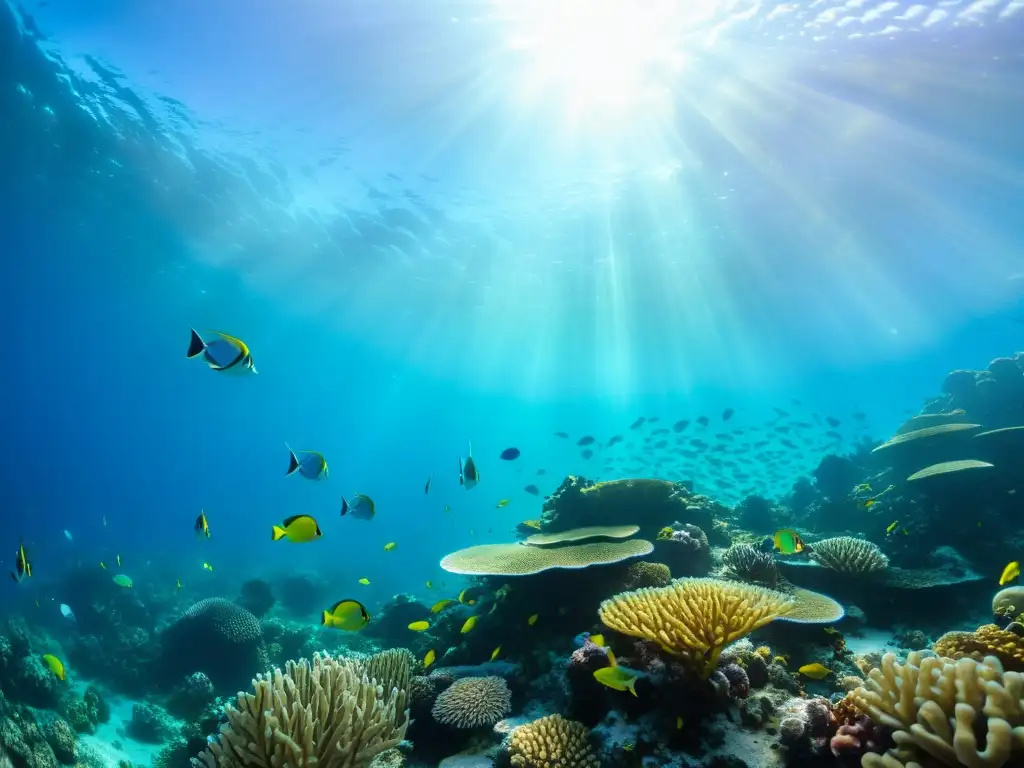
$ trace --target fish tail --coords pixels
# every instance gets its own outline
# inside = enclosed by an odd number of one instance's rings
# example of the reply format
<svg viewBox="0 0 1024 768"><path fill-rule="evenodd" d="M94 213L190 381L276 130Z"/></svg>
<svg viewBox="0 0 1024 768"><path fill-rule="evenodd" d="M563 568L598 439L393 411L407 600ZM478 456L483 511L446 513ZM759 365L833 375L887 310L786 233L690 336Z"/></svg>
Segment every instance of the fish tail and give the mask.
<svg viewBox="0 0 1024 768"><path fill-rule="evenodd" d="M340 516L345 516L349 510L349 507L347 501L343 495L342 500Z"/></svg>
<svg viewBox="0 0 1024 768"><path fill-rule="evenodd" d="M627 687L634 697L638 697L635 688L635 684L636 680L634 678L629 680L626 684Z"/></svg>
<svg viewBox="0 0 1024 768"><path fill-rule="evenodd" d="M276 541L279 540L287 535L287 531L283 528L275 525L276 526L272 526L272 541Z"/></svg>
<svg viewBox="0 0 1024 768"><path fill-rule="evenodd" d="M331 614L327 611L322 611L322 617L321 624L325 626L328 625L331 617Z"/></svg>
<svg viewBox="0 0 1024 768"><path fill-rule="evenodd" d="M189 359L195 358L204 352L206 348L206 344L198 333L194 329L190 329L191 334L187 357Z"/></svg>
<svg viewBox="0 0 1024 768"><path fill-rule="evenodd" d="M288 446L289 456L289 466L287 471L286 476L294 473L299 467L299 462L294 452Z"/></svg>

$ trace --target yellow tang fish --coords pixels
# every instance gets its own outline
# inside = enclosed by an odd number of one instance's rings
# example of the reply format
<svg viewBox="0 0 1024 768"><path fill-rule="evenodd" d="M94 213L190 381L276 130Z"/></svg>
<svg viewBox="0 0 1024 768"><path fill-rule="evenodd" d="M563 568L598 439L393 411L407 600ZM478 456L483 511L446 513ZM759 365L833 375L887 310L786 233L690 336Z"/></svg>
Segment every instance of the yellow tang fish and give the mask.
<svg viewBox="0 0 1024 768"><path fill-rule="evenodd" d="M423 660L423 665L425 669L430 667L434 662L436 658L436 654L434 650L430 649L426 654Z"/></svg>
<svg viewBox="0 0 1024 768"><path fill-rule="evenodd" d="M475 615L468 618L463 625L460 631L460 633L464 634L469 632L475 627L478 619Z"/></svg>
<svg viewBox="0 0 1024 768"><path fill-rule="evenodd" d="M277 541L286 538L290 541L298 543L310 542L320 538L322 534L318 524L314 518L308 515L297 515L285 519L281 525L272 526L272 541Z"/></svg>
<svg viewBox="0 0 1024 768"><path fill-rule="evenodd" d="M364 577L359 579L358 578L358 583L365 586L370 584L371 583L369 579Z"/></svg>
<svg viewBox="0 0 1024 768"><path fill-rule="evenodd" d="M490 661L494 661L501 652L502 646L500 645L495 648L490 657Z"/></svg>
<svg viewBox="0 0 1024 768"><path fill-rule="evenodd" d="M66 680L66 674L64 666L60 659L51 654L43 654L42 659L45 664L56 677L62 681Z"/></svg>
<svg viewBox="0 0 1024 768"><path fill-rule="evenodd" d="M322 612L321 625L349 631L356 631L361 629L369 623L370 617L365 607L356 600L346 599L336 603L329 609Z"/></svg>
<svg viewBox="0 0 1024 768"><path fill-rule="evenodd" d="M607 654L610 666L596 670L593 675L598 682L615 690L631 692L636 698L635 682L641 675L636 671L621 667L617 664L614 654L609 650Z"/></svg>
<svg viewBox="0 0 1024 768"><path fill-rule="evenodd" d="M435 603L431 608L431 612L435 614L439 613L449 606L457 604L457 600L447 599L443 599Z"/></svg>
<svg viewBox="0 0 1024 768"><path fill-rule="evenodd" d="M510 502L510 500L508 499L502 499L496 504L496 508L503 508L507 506Z"/></svg>
<svg viewBox="0 0 1024 768"><path fill-rule="evenodd" d="M798 669L798 672L814 680L822 680L832 673L830 669L819 663L816 662L802 666Z"/></svg>
<svg viewBox="0 0 1024 768"><path fill-rule="evenodd" d="M408 625L408 629L419 632L427 630L430 626L429 622L423 620L413 622Z"/></svg>
<svg viewBox="0 0 1024 768"><path fill-rule="evenodd" d="M1020 563L1017 561L1012 561L1005 566L999 580L999 585L1004 585L1017 579L1020 574Z"/></svg>
<svg viewBox="0 0 1024 768"><path fill-rule="evenodd" d="M539 618L539 614L533 614L528 618L527 622L529 626L535 625Z"/></svg>
<svg viewBox="0 0 1024 768"><path fill-rule="evenodd" d="M386 553L394 550L398 547L396 542L389 542L384 545L383 549Z"/></svg>

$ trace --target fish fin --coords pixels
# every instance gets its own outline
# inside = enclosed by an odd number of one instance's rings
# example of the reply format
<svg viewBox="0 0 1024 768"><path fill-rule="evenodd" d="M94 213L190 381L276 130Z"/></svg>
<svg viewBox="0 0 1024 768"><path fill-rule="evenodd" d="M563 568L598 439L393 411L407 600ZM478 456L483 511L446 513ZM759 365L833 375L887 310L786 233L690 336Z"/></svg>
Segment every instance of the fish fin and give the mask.
<svg viewBox="0 0 1024 768"><path fill-rule="evenodd" d="M636 678L630 678L626 684L627 687L634 697L638 697L638 694L636 693L635 686Z"/></svg>
<svg viewBox="0 0 1024 768"><path fill-rule="evenodd" d="M303 517L307 517L307 515L294 515L285 519L282 524L282 528L286 528L296 521Z"/></svg>
<svg viewBox="0 0 1024 768"><path fill-rule="evenodd" d="M331 613L327 611L322 611L322 616L321 625L327 625L331 617Z"/></svg>
<svg viewBox="0 0 1024 768"><path fill-rule="evenodd" d="M349 506L347 501L343 495L340 516L345 516L349 510Z"/></svg>
<svg viewBox="0 0 1024 768"><path fill-rule="evenodd" d="M272 526L272 541L276 541L279 540L287 535L287 531L283 528L279 526Z"/></svg>
<svg viewBox="0 0 1024 768"><path fill-rule="evenodd" d="M289 465L286 472L286 476L290 475L299 469L299 462L295 453L286 443L286 447L289 452Z"/></svg>
<svg viewBox="0 0 1024 768"><path fill-rule="evenodd" d="M248 346L241 339L219 331L213 331L224 340L236 347L240 353L240 360L250 356L250 352Z"/></svg>
<svg viewBox="0 0 1024 768"><path fill-rule="evenodd" d="M617 666L617 662L614 654L609 647L607 653L607 657L610 664L613 667Z"/></svg>
<svg viewBox="0 0 1024 768"><path fill-rule="evenodd" d="M201 337L194 329L190 329L191 334L190 341L186 357L189 359L195 358L204 352L206 348L206 344Z"/></svg>

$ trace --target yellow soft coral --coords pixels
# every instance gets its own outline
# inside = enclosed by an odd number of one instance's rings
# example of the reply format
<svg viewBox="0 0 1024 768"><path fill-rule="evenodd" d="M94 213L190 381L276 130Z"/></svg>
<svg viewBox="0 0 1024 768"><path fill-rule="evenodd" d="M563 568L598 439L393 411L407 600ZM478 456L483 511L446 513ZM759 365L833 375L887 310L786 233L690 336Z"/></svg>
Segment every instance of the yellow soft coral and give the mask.
<svg viewBox="0 0 1024 768"><path fill-rule="evenodd" d="M949 632L937 639L933 645L933 650L936 655L956 660L965 657L979 660L986 656L993 656L999 659L1004 668L1015 671L1024 671L1024 639L1013 632L1001 629L993 624L980 626L975 632Z"/></svg>
<svg viewBox="0 0 1024 768"><path fill-rule="evenodd" d="M703 659L704 665L703 674L708 675L714 670L723 647L795 609L797 602L786 595L754 585L707 578L679 579L663 588L646 588L620 594L604 601L600 606L599 615L604 624L624 634L655 641L669 653Z"/></svg>
<svg viewBox="0 0 1024 768"><path fill-rule="evenodd" d="M856 708L865 713L877 724L893 730L894 747L883 755L869 754L862 758L862 768L892 768L917 766L929 756L945 766L966 766L970 768L997 768L1008 765L1019 765L1024 756L1024 743L1013 735L1024 726L1024 674L1004 671L999 660L990 656L979 662L969 658L952 661L912 651L903 665L891 652L883 657L881 669L872 669L866 684L847 695Z"/></svg>

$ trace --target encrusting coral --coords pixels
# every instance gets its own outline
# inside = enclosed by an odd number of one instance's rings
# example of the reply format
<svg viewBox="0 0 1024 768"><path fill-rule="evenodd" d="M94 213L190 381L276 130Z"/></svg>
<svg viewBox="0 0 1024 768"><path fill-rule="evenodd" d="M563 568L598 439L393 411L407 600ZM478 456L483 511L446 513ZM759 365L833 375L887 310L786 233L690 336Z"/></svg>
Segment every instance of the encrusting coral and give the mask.
<svg viewBox="0 0 1024 768"><path fill-rule="evenodd" d="M492 725L511 711L511 694L504 678L492 677L471 677L457 680L437 697L432 709L432 715L437 723L461 729L469 729Z"/></svg>
<svg viewBox="0 0 1024 768"><path fill-rule="evenodd" d="M889 564L888 559L875 544L865 540L847 536L841 536L814 542L809 551L810 557L823 566L839 572L851 574L868 574L886 569Z"/></svg>
<svg viewBox="0 0 1024 768"><path fill-rule="evenodd" d="M520 726L513 731L508 741L507 749L511 765L515 768L599 768L601 763L589 744L589 730L582 724L566 719L560 715L553 714Z"/></svg>
<svg viewBox="0 0 1024 768"><path fill-rule="evenodd" d="M912 651L902 665L895 654L888 653L883 657L881 668L871 670L865 685L848 694L853 702L877 724L893 730L894 747L883 755L867 754L862 757L862 768L911 768L930 756L944 765L974 768L997 768L1024 759L1024 745L1013 731L1024 726L1024 674L1004 671L998 659L990 656L980 662L969 658L952 661Z"/></svg>
<svg viewBox="0 0 1024 768"><path fill-rule="evenodd" d="M993 624L980 626L975 632L964 632L956 631L947 633L938 638L932 646L936 655L956 660L966 657L972 658L979 661L986 656L997 657L1004 668L1014 671L1024 671L1024 638L1010 631L1002 629Z"/></svg>
<svg viewBox="0 0 1024 768"><path fill-rule="evenodd" d="M646 588L613 596L600 604L599 615L604 624L624 634L655 641L664 649L677 655L696 656L703 660L703 672L707 677L715 668L723 647L795 609L796 601L783 594L757 586L715 579L695 578L678 580L663 588Z"/></svg>
<svg viewBox="0 0 1024 768"><path fill-rule="evenodd" d="M335 659L314 653L312 661L287 662L285 671L275 670L269 677L259 676L254 682L255 693L237 695L237 707L229 705L226 710L228 724L222 728L220 736L199 756L199 763L210 768L227 768L317 765L323 768L364 768L378 754L399 744L404 737L409 721L407 702L410 678L411 656L405 649L386 651L367 660Z"/></svg>

